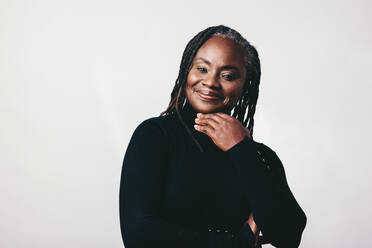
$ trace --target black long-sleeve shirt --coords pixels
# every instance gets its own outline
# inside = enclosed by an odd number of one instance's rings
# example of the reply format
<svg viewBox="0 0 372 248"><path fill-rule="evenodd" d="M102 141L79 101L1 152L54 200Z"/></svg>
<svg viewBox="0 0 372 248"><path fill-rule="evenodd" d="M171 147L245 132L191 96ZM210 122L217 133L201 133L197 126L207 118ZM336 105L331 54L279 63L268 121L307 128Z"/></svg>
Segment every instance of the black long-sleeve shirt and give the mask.
<svg viewBox="0 0 372 248"><path fill-rule="evenodd" d="M246 137L228 150L224 152L216 146L209 136L194 129L195 120L197 112L187 103L180 113L148 118L138 125L132 136L124 156L120 189L120 218L122 237L126 248L172 247L199 248L238 248L242 247L249 248L254 246L254 235L246 221L252 211L257 225L266 239L274 246L290 248L299 246L302 233L306 224L306 215L297 203L288 186L283 166L275 152L265 145L254 141Z"/></svg>

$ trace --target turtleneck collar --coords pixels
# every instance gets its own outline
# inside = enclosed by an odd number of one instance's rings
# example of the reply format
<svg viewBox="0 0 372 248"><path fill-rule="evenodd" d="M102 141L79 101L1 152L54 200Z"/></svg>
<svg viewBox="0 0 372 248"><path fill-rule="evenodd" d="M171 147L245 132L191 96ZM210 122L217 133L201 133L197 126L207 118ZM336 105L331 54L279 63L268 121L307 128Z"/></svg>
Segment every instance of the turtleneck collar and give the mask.
<svg viewBox="0 0 372 248"><path fill-rule="evenodd" d="M203 152L206 147L211 145L215 147L215 145L212 139L206 134L202 132L196 130L194 127L197 116L198 111L195 110L189 102L187 100L184 106L180 111L180 116L181 116L185 126L185 128L189 130L187 131L194 141L198 147L201 152Z"/></svg>
<svg viewBox="0 0 372 248"><path fill-rule="evenodd" d="M197 131L196 131L194 127L195 121L195 120L197 117L197 113L198 113L192 106L189 102L190 101L186 101L186 102L183 108L180 112L183 118L187 125L191 130L192 131L199 132Z"/></svg>

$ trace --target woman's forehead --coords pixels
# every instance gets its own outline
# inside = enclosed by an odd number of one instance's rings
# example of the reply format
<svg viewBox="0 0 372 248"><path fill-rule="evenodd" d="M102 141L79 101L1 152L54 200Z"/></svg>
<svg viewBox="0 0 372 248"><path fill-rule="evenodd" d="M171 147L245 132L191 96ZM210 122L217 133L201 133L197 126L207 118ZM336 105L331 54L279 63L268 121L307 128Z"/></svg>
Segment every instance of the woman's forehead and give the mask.
<svg viewBox="0 0 372 248"><path fill-rule="evenodd" d="M194 57L194 61L199 60L206 60L212 63L227 63L240 64L244 65L244 53L242 48L234 41L230 39L219 36L213 36L205 42L199 49Z"/></svg>

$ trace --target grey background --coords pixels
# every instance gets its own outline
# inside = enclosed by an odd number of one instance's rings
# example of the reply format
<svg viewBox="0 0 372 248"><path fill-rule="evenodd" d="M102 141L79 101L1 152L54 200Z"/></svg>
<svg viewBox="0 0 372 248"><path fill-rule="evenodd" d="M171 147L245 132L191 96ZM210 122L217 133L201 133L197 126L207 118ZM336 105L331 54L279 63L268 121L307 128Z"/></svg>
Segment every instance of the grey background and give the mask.
<svg viewBox="0 0 372 248"><path fill-rule="evenodd" d="M196 33L211 25L225 24L237 30L257 48L262 62L262 78L255 121L255 138L275 150L284 164L291 189L309 218L300 247L370 247L371 196L371 148L371 65L372 49L370 1L207 1L94 1L80 0L57 1L37 0L33 1L1 0L0 5L0 186L0 247L122 247L118 211L118 195L122 158L134 128L144 119L159 115L168 105L184 47Z"/></svg>

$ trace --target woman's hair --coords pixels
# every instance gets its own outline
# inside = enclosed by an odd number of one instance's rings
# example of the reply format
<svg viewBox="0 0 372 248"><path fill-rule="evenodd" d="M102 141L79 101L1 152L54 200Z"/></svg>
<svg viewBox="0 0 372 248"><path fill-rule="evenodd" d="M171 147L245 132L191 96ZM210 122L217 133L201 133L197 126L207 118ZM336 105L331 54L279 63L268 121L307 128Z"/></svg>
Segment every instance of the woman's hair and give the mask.
<svg viewBox="0 0 372 248"><path fill-rule="evenodd" d="M238 119L243 125L249 129L251 135L253 136L254 117L259 90L259 86L261 74L260 63L259 57L257 51L240 33L233 29L223 25L219 25L217 26L211 26L200 32L189 41L183 53L178 76L171 94L171 99L167 109L160 114L160 116L178 112L183 105L186 99L186 95L185 91L188 73L191 68L192 62L198 50L207 40L213 36L221 36L235 41L245 51L244 60L246 71L246 80L243 87L242 97L238 99L237 103L234 109L232 116ZM248 112L246 118L244 118L248 108Z"/></svg>

